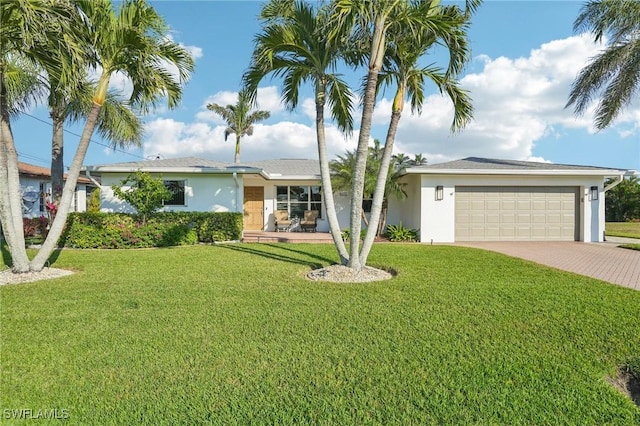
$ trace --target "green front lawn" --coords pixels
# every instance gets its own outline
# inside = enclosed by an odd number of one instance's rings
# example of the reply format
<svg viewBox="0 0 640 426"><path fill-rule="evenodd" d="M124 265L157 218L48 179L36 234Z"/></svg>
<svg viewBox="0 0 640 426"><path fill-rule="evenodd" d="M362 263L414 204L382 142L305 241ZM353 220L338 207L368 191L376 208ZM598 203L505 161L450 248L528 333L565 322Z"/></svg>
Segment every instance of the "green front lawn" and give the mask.
<svg viewBox="0 0 640 426"><path fill-rule="evenodd" d="M57 280L0 287L1 345L0 407L5 419L10 410L59 410L71 424L613 424L627 425L640 423L640 409L606 381L620 365L639 362L640 334L640 292L493 253L463 247L389 244L374 247L369 264L393 268L399 274L392 281L364 284L338 284L311 282L302 277L310 268L330 264L336 257L332 245L273 244L238 244L142 250L63 251L54 266L78 270L77 274Z"/></svg>
<svg viewBox="0 0 640 426"><path fill-rule="evenodd" d="M608 236L613 236L633 238L640 238L640 222L606 222L606 230L605 234Z"/></svg>

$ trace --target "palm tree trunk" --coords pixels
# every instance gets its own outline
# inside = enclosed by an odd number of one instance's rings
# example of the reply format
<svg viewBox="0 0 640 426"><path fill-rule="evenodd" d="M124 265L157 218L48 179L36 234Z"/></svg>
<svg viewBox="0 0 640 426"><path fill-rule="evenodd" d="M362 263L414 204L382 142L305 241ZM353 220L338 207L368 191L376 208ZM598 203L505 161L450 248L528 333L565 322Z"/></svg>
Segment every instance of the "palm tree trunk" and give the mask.
<svg viewBox="0 0 640 426"><path fill-rule="evenodd" d="M372 207L370 217L370 225L367 230L360 255L361 261L365 264L373 244L380 219L382 208L384 203L386 183L397 129L402 112L404 97L404 91L402 86L398 88L394 101L392 113L379 170L372 202Z"/></svg>
<svg viewBox="0 0 640 426"><path fill-rule="evenodd" d="M385 17L381 12L375 19L374 33L371 45L369 67L363 101L363 108L357 149L352 191L350 223L351 229L350 249L348 266L359 271L367 263L360 259L359 237L361 228L361 215L365 173L368 154L368 144L370 135L372 118L375 102L378 74L381 68L386 44L384 31Z"/></svg>
<svg viewBox="0 0 640 426"><path fill-rule="evenodd" d="M235 152L234 164L239 164L240 162L240 135L236 133Z"/></svg>
<svg viewBox="0 0 640 426"><path fill-rule="evenodd" d="M324 112L324 91L317 90L316 99L316 128L322 187L324 204L329 225L331 235L339 257L341 265L346 265L348 261L349 257L345 244L342 237L336 210L334 197L333 193L325 135Z"/></svg>
<svg viewBox="0 0 640 426"><path fill-rule="evenodd" d="M64 121L60 113L56 108L51 114L53 129L51 149L52 156L51 159L51 174L52 202L59 204L64 183L64 162L63 158L64 128L63 130Z"/></svg>
<svg viewBox="0 0 640 426"><path fill-rule="evenodd" d="M69 170L62 194L58 211L52 224L46 239L41 248L35 257L31 262L30 267L31 271L38 271L42 270L56 246L59 239L63 232L67 217L70 210L77 182L83 162L87 152L94 129L97 123L98 118L102 105L94 102L94 106L89 114L77 149Z"/></svg>
<svg viewBox="0 0 640 426"><path fill-rule="evenodd" d="M17 273L29 272L29 261L26 253L22 215L22 202L18 166L18 158L9 121L7 95L2 64L0 64L0 220L2 224L2 230L12 258L12 272Z"/></svg>

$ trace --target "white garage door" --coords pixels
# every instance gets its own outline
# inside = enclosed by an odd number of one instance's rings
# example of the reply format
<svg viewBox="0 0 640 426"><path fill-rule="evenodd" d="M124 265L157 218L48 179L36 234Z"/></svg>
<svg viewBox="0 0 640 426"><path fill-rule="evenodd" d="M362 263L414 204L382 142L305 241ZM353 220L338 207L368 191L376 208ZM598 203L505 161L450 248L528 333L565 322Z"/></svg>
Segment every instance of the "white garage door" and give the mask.
<svg viewBox="0 0 640 426"><path fill-rule="evenodd" d="M573 241L578 239L577 230L578 221L577 210L577 187L455 187L455 241L479 241L488 240L505 241L562 240Z"/></svg>

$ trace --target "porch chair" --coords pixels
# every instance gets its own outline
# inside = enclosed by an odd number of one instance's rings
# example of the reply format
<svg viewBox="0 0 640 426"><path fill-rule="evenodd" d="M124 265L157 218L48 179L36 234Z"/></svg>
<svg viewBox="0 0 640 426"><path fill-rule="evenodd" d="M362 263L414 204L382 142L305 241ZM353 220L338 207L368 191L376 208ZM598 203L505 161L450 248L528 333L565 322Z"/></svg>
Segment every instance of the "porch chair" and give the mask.
<svg viewBox="0 0 640 426"><path fill-rule="evenodd" d="M303 219L300 222L300 226L303 231L309 231L316 232L317 228L317 220L319 213L317 210L305 210Z"/></svg>
<svg viewBox="0 0 640 426"><path fill-rule="evenodd" d="M282 230L287 230L291 225L291 221L288 217L288 210L274 210L274 220L275 228L276 232Z"/></svg>

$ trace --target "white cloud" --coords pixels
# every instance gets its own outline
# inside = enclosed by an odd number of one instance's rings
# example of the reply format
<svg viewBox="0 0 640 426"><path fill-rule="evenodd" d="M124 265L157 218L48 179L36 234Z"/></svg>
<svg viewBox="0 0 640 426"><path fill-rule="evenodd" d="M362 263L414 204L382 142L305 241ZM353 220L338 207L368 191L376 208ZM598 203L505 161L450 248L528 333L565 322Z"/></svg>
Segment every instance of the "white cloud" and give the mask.
<svg viewBox="0 0 640 426"><path fill-rule="evenodd" d="M407 103L399 127L394 151L410 154L422 153L433 163L471 156L547 161L532 152L536 142L548 137L564 138L576 129L594 132L592 109L580 118L574 117L572 109L564 109L572 81L578 72L602 47L593 44L588 37L571 37L544 44L527 56L514 59L503 57L493 59L483 54L475 59L482 64L480 71L466 75L460 84L471 93L475 110L474 120L462 131L453 135L448 131L454 114L450 101L438 93L425 98L422 115L412 115ZM259 88L258 95L259 108L272 111L272 118L269 122L256 125L254 135L242 138L241 159L246 161L271 158L317 158L316 136L314 127L315 105L312 98L300 99L298 115L286 115L276 86ZM205 108L206 104L213 102L224 105L236 103L238 92L222 91L207 98L192 123L183 123L172 120L158 119L148 124L145 155L158 154L168 157L196 155L232 162L234 149L233 134L226 143L223 135L226 124ZM623 113L617 121L615 128L622 137L635 137L640 130L640 105L637 101ZM356 148L357 131L348 139L332 125L327 125L326 136L329 153L334 156ZM373 116L374 136L384 137L391 110L391 99L384 98L378 102ZM359 111L353 117L359 121ZM273 124L274 118L282 120Z"/></svg>
<svg viewBox="0 0 640 426"><path fill-rule="evenodd" d="M529 56L513 59L502 57L492 59L484 55L477 58L484 64L481 72L465 75L460 84L471 93L475 110L474 119L462 132L452 136L448 130L454 112L448 99L436 94L426 99L421 117L409 114L409 105L405 105L405 110L396 139L396 151L425 154L431 163L470 156L475 156L529 160L542 160L532 156L532 150L537 140L549 135L559 135L571 129L584 129L593 133L593 108L582 117L576 118L572 110L564 108L572 82L579 71L601 47L592 43L587 36L578 36L547 43L532 51ZM640 126L640 106L635 106L626 111L616 123L625 126L627 132L636 132ZM383 121L390 115L390 100L378 103L376 117Z"/></svg>
<svg viewBox="0 0 640 426"><path fill-rule="evenodd" d="M169 119L159 118L146 125L146 140L143 147L145 157L158 154L165 158L193 156L199 156L233 163L235 148L235 135L230 135L226 142L224 138L224 124L213 127L206 123L198 122L189 124ZM288 121L282 121L272 125L258 124L254 126L253 136L244 136L241 140L241 160L247 161L277 158L318 158L315 127ZM328 150L331 156L342 153L346 150L355 148L355 138L347 138L333 126L328 126L326 130L326 139Z"/></svg>

